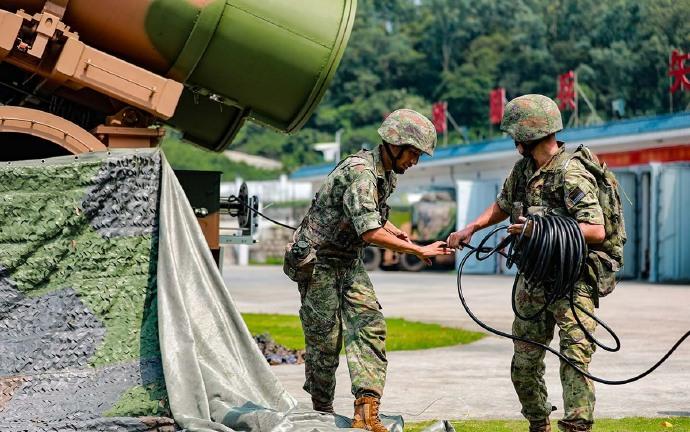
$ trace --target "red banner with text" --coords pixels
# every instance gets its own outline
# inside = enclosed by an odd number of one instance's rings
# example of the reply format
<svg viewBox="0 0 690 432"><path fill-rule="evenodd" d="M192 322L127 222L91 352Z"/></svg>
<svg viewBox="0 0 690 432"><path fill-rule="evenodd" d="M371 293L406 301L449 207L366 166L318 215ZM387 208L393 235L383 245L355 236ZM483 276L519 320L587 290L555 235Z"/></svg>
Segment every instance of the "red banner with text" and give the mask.
<svg viewBox="0 0 690 432"><path fill-rule="evenodd" d="M559 108L561 111L568 110L575 110L576 106L576 77L574 71L569 71L558 76L558 93L557 98L559 101Z"/></svg>
<svg viewBox="0 0 690 432"><path fill-rule="evenodd" d="M447 130L447 102L438 102L433 104L432 109L432 121L435 127L437 133L445 133Z"/></svg>
<svg viewBox="0 0 690 432"><path fill-rule="evenodd" d="M690 71L690 66L685 65L686 61L690 60L690 54L679 53L676 49L671 54L669 61L669 70L668 74L672 79L672 83L669 89L669 93L674 93L680 89L681 91L690 90L690 81L687 75Z"/></svg>
<svg viewBox="0 0 690 432"><path fill-rule="evenodd" d="M504 109L506 101L506 93L504 88L498 88L491 91L489 101L490 105L490 109L489 116L490 124L500 124L504 113Z"/></svg>

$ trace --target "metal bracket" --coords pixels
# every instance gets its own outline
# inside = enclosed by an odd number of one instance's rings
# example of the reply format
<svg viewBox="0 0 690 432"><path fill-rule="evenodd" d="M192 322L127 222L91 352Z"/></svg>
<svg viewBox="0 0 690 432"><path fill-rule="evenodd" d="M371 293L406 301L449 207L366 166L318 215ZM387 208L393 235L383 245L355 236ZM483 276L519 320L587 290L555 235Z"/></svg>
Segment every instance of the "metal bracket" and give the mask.
<svg viewBox="0 0 690 432"><path fill-rule="evenodd" d="M258 242L253 238L253 232L252 235L220 235L219 242L221 246L235 244L239 244L252 245Z"/></svg>
<svg viewBox="0 0 690 432"><path fill-rule="evenodd" d="M239 234L225 235L220 235L219 243L222 245L229 244L254 244L257 242L255 238L257 223L257 217L252 209L257 209L259 204L258 196L248 196L248 190L246 183L242 183L237 196L231 196L224 200L221 199L220 208L226 210L229 215L238 219L239 228L236 228Z"/></svg>

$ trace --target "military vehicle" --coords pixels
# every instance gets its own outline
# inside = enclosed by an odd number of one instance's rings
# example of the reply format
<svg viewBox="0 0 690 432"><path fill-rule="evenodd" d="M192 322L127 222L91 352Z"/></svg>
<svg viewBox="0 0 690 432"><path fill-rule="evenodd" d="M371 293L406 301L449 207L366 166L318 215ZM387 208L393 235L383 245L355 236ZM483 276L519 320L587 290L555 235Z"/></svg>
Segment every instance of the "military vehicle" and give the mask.
<svg viewBox="0 0 690 432"><path fill-rule="evenodd" d="M164 123L181 131L185 139L213 151L225 150L247 118L287 134L300 129L317 106L337 68L349 38L355 16L356 0L251 1L241 0L0 0L0 135L3 145L0 160L9 161L102 151L112 148L154 147L165 133ZM209 203L200 202L198 215L211 249L218 250L218 191ZM200 177L191 177L192 186L197 188Z"/></svg>

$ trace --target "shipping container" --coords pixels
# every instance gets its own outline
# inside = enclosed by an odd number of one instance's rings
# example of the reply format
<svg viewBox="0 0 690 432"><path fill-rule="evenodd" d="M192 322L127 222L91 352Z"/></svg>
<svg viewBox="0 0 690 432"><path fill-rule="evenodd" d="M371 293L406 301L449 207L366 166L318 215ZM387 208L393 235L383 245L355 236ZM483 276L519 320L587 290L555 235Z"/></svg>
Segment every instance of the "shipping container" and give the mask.
<svg viewBox="0 0 690 432"><path fill-rule="evenodd" d="M638 236L639 232L638 227L639 222L638 213L638 174L632 170L616 170L614 172L619 184L619 192L622 203L627 241L624 247L624 267L618 276L619 278L632 279L638 277L639 259Z"/></svg>
<svg viewBox="0 0 690 432"><path fill-rule="evenodd" d="M495 202L499 187L499 180L458 180L456 184L457 220L457 229L461 229L474 220L490 205ZM469 274L495 274L497 271L497 262L496 255L495 255L483 261L479 261L474 258L470 258L466 264L464 269L464 273ZM488 228L474 233L471 244L476 247L484 237L493 228ZM459 265L461 259L467 253L467 249L456 253L456 266ZM492 247L496 245L496 235L485 244Z"/></svg>
<svg viewBox="0 0 690 432"><path fill-rule="evenodd" d="M675 283L690 282L690 231L686 225L690 217L690 197L687 192L690 184L690 165L684 164L667 164L659 166L655 166L653 172L654 177L651 202L653 218L652 243L656 246L652 248L652 272L650 279L654 282L671 282Z"/></svg>

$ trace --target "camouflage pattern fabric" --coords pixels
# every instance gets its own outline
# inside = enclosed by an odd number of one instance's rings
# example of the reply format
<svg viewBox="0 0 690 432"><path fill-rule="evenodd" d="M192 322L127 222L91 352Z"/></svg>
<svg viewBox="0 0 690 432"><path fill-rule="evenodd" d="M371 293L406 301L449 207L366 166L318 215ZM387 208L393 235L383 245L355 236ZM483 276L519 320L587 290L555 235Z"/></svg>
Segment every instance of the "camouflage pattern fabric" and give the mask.
<svg viewBox="0 0 690 432"><path fill-rule="evenodd" d="M363 391L381 396L385 380L386 368L385 343L386 327L372 286L361 261L361 254L364 244L361 235L367 231L381 227L387 222L389 209L385 202L394 189L397 181L395 173L383 169L379 146L372 151L363 150L344 159L327 177L295 235L295 240L305 240L316 249L317 260L310 281L298 285L302 301L300 312L306 343L305 370L306 375L305 390L322 403L332 402L335 385L335 372L344 336L353 394L358 397Z"/></svg>
<svg viewBox="0 0 690 432"><path fill-rule="evenodd" d="M525 210L533 209L533 211L546 210L564 216L571 216L579 222L600 225L604 224L603 212L599 204L597 184L593 176L582 164L579 160L573 159L564 171L565 162L571 157L561 142L560 148L550 161L537 170L531 158L522 158L514 166L497 197L497 205L508 214L512 214L516 203L522 204Z"/></svg>
<svg viewBox="0 0 690 432"><path fill-rule="evenodd" d="M528 214L550 213L573 217L579 222L600 225L604 223L603 213L599 204L597 184L593 176L578 160L574 159L565 168L570 156L564 149L563 143L559 143L561 148L545 165L537 170L532 158L523 158L516 163L497 197L497 204L506 213L516 218L516 211L523 207ZM547 344L552 338L554 325L559 325L560 352L586 371L595 347L585 340L581 329L575 324L566 299L561 299L554 303L537 321L529 322L515 319L513 330L514 334ZM544 369L544 351L527 343L516 342L511 376L523 408L523 414L527 419L537 420L545 418L551 411L551 406L546 400L546 387L543 379ZM569 367L561 365L561 379L564 390L565 419L591 422L595 398L593 384ZM517 283L516 304L523 315L535 313L539 305L544 305L544 295L539 288L527 286L522 276ZM590 310L594 307L595 286L583 275L576 284L576 301ZM596 324L582 314L580 318L589 331L593 331Z"/></svg>
<svg viewBox="0 0 690 432"><path fill-rule="evenodd" d="M352 394L358 397L365 394L381 396L384 388L387 365L385 348L386 324L370 280L360 258L352 261L327 258L317 261L310 283L299 285L302 302L300 313L306 343L305 366L306 381L303 388L315 399L323 403L333 402L335 386L335 372L339 363L339 354L344 342L352 386Z"/></svg>
<svg viewBox="0 0 690 432"><path fill-rule="evenodd" d="M363 150L344 159L328 176L313 200L312 204L295 235L296 240L305 240L317 250L319 256L336 256L354 260L360 253L365 244L360 236L365 232L383 226L388 218L389 208L385 202L395 188L397 181L396 173L384 171L380 156L380 146L371 151Z"/></svg>
<svg viewBox="0 0 690 432"><path fill-rule="evenodd" d="M378 130L380 137L389 144L401 146L408 145L412 146L432 157L437 141L437 136L435 128L432 122L420 113L409 109L399 109L390 114L384 121Z"/></svg>
<svg viewBox="0 0 690 432"><path fill-rule="evenodd" d="M160 178L161 157L159 152L129 153L95 157L65 157L52 160L3 164L0 168L0 360L0 431L46 431L50 430L115 431L174 430L162 369L158 337L156 290L156 275L158 232L158 190Z"/></svg>
<svg viewBox="0 0 690 432"><path fill-rule="evenodd" d="M503 131L508 133L517 142L527 142L539 139L563 129L562 119L560 111L556 103L551 99L545 96L537 94L529 94L515 98L506 104L500 128Z"/></svg>
<svg viewBox="0 0 690 432"><path fill-rule="evenodd" d="M573 316L568 299L560 299L553 303L536 321L525 321L515 317L513 324L513 334L548 346L553 337L555 325L559 327L560 352L581 369L587 371L596 346L585 338L584 333ZM548 417L552 410L552 406L548 399L547 388L543 378L545 370L545 349L520 341L514 341L514 354L511 365L511 378L522 407L522 414L529 420L539 420ZM593 415L595 395L593 382L565 363L561 361L560 374L563 391L565 416L563 420L567 422L593 424ZM543 306L545 299L543 289L527 289L524 279L520 279L516 292L516 306L522 315L533 315ZM576 287L575 302L592 314L594 310L592 298L588 295L589 287L580 282ZM579 317L587 330L591 333L596 329L596 322L581 312Z"/></svg>

